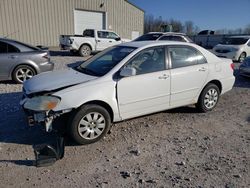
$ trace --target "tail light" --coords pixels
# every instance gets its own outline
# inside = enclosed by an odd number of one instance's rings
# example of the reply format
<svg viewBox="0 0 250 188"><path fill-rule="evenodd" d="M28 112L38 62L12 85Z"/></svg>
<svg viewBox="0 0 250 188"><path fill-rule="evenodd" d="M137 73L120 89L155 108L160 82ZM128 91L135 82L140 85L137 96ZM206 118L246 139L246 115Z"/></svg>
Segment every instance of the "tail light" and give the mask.
<svg viewBox="0 0 250 188"><path fill-rule="evenodd" d="M234 69L234 64L232 62L230 65L232 69L233 71Z"/></svg>

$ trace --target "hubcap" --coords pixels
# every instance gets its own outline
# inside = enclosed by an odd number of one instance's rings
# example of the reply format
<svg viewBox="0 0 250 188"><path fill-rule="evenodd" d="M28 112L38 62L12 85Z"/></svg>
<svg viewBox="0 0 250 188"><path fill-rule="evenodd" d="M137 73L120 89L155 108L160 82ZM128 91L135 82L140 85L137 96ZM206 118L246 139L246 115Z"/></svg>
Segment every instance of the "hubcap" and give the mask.
<svg viewBox="0 0 250 188"><path fill-rule="evenodd" d="M240 56L239 61L240 63L244 61L245 57L245 54L243 52Z"/></svg>
<svg viewBox="0 0 250 188"><path fill-rule="evenodd" d="M16 77L19 82L23 82L29 79L34 76L34 73L28 68L22 68L18 69L16 73Z"/></svg>
<svg viewBox="0 0 250 188"><path fill-rule="evenodd" d="M96 138L100 136L103 132L105 128L106 124L105 119L103 115L97 112L91 112L84 116L80 121L78 127L78 131L81 137L85 139L91 140Z"/></svg>
<svg viewBox="0 0 250 188"><path fill-rule="evenodd" d="M218 94L217 90L212 88L213 89L209 89L205 96L204 103L204 104L207 109L211 109L212 108L217 104L218 98Z"/></svg>
<svg viewBox="0 0 250 188"><path fill-rule="evenodd" d="M82 48L82 53L86 56L90 54L90 49L86 46Z"/></svg>

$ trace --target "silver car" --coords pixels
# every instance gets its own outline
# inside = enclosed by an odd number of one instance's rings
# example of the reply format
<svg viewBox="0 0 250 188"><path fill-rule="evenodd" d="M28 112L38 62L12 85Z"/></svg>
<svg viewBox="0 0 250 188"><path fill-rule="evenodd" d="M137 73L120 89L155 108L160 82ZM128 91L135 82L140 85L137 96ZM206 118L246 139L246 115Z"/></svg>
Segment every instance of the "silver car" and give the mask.
<svg viewBox="0 0 250 188"><path fill-rule="evenodd" d="M54 63L50 62L50 57L48 51L44 51L38 48L16 41L10 39L0 38L0 80L13 80L17 83L22 83L37 74L48 71L53 70L54 66Z"/></svg>

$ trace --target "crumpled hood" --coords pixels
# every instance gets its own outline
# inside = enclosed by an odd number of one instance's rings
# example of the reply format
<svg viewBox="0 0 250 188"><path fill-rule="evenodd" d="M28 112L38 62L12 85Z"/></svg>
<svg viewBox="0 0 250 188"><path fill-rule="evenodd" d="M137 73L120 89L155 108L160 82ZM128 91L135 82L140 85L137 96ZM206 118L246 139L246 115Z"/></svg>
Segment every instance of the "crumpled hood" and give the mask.
<svg viewBox="0 0 250 188"><path fill-rule="evenodd" d="M76 71L72 69L66 69L68 70L56 71L52 71L39 74L24 82L23 86L25 90L26 94L37 93L37 92L48 91L52 91L61 88L78 84L86 82L98 78L93 76L92 76L81 73Z"/></svg>

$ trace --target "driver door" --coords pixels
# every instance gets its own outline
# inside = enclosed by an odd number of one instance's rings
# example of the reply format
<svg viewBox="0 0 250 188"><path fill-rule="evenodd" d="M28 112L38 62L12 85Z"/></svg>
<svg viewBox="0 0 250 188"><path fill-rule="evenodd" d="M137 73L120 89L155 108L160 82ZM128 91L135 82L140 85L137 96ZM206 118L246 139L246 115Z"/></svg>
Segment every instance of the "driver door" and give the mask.
<svg viewBox="0 0 250 188"><path fill-rule="evenodd" d="M128 67L132 67L136 69L136 76L124 77L119 80L117 84L118 103L120 112L122 119L126 119L164 110L169 107L170 99L170 72L167 68L166 60L165 55L165 47L153 47L155 48L150 48L138 53L126 66Z"/></svg>

